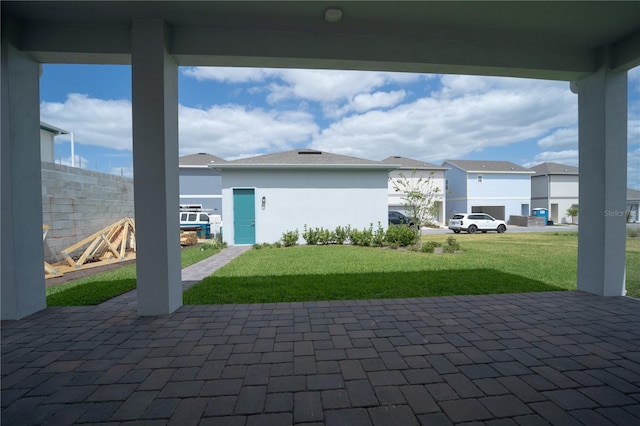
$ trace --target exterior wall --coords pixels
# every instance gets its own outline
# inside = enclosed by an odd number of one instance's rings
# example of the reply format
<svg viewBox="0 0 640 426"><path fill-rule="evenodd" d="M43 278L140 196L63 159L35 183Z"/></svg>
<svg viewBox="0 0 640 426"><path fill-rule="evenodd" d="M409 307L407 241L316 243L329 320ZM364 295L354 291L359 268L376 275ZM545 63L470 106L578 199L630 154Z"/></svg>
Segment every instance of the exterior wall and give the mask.
<svg viewBox="0 0 640 426"><path fill-rule="evenodd" d="M440 204L439 211L434 219L438 224L443 225L446 219L446 205L445 186L446 184L444 170L418 170L414 176L412 170L396 170L389 173L388 190L388 204L389 210L394 210L404 212L405 210L403 199L404 194L396 192L392 180L399 180L401 172L409 181L417 181L421 178L427 178L431 177L432 181L432 188L439 188L439 194L435 197Z"/></svg>
<svg viewBox="0 0 640 426"><path fill-rule="evenodd" d="M468 176L468 211L472 211L473 207L486 206L504 206L505 217L500 219L506 220L512 215L522 215L523 206L527 206L526 210L530 210L531 196L531 190L530 175L521 174L495 173L482 174L482 182L478 183L477 174L471 172Z"/></svg>
<svg viewBox="0 0 640 426"><path fill-rule="evenodd" d="M133 179L50 163L42 162L42 224L50 226L45 243L45 260L52 262L61 260L60 251L124 217L134 217L133 190Z"/></svg>
<svg viewBox="0 0 640 426"><path fill-rule="evenodd" d="M550 178L550 196L549 203L550 219L557 223L571 223L571 217L566 214L566 210L575 204L579 206L579 200L578 196L579 192L578 176L572 175L552 175ZM557 217L551 217L551 212L555 212L554 204L557 205ZM578 216L573 218L574 223L578 223Z"/></svg>
<svg viewBox="0 0 640 426"><path fill-rule="evenodd" d="M454 167L445 173L449 182L449 190L447 194L447 216L450 217L456 213L472 212L473 207L488 206L504 206L505 215L504 219L508 219L512 215L517 216L522 215L524 206L529 211L531 207L531 182L530 175L526 174L494 173L481 173L483 182L478 182L478 173L467 173Z"/></svg>
<svg viewBox="0 0 640 426"><path fill-rule="evenodd" d="M446 191L446 217L449 218L456 213L463 213L468 211L467 198L467 178L466 173L459 169L454 167L453 167L445 172L445 177L448 182L448 188Z"/></svg>
<svg viewBox="0 0 640 426"><path fill-rule="evenodd" d="M40 143L41 161L53 163L55 158L54 153L54 139L55 135L47 131L40 129Z"/></svg>
<svg viewBox="0 0 640 426"><path fill-rule="evenodd" d="M552 175L550 181L550 186L551 198L569 198L578 199L579 189L578 176L574 175Z"/></svg>
<svg viewBox="0 0 640 426"><path fill-rule="evenodd" d="M302 236L304 225L312 228L319 227L334 229L338 226L349 226L360 229L367 228L372 224L377 227L378 222L386 228L388 219L387 195L387 172L383 170L372 171L368 170L318 170L314 171L292 170L228 170L223 171L222 180L223 212L225 219L223 226L223 239L229 244L234 244L233 209L233 188L255 189L256 208L255 215L256 243L272 243L281 239L283 233L297 229L300 233L299 243L304 243ZM265 209L261 204L262 197L265 197Z"/></svg>
<svg viewBox="0 0 640 426"><path fill-rule="evenodd" d="M578 194L579 188L577 175L543 175L531 177L531 208L545 208L549 210L549 219L556 223L571 223L571 217L566 214L566 210L574 204L579 204ZM578 223L578 218L574 216L574 222Z"/></svg>
<svg viewBox="0 0 640 426"><path fill-rule="evenodd" d="M547 175L540 175L536 176L531 176L531 208L550 208L548 199L549 195L548 193L549 189L549 180Z"/></svg>
<svg viewBox="0 0 640 426"><path fill-rule="evenodd" d="M180 167L179 172L179 180L180 204L202 204L203 208L211 214L222 215L222 179L219 172L208 168L192 168Z"/></svg>

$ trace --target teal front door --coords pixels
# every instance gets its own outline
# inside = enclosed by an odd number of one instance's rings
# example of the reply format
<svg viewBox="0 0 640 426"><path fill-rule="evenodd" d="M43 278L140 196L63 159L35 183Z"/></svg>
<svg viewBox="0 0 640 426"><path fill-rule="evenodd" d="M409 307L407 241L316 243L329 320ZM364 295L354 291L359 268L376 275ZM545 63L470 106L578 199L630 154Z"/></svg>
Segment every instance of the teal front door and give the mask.
<svg viewBox="0 0 640 426"><path fill-rule="evenodd" d="M255 244L255 197L253 189L233 189L234 211L234 244Z"/></svg>

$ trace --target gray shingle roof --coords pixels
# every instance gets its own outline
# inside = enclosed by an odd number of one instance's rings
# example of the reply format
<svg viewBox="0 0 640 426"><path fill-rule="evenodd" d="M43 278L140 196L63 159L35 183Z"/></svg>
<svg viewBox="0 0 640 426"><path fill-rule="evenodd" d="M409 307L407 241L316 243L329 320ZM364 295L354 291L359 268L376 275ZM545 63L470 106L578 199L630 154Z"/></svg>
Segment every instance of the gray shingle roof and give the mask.
<svg viewBox="0 0 640 426"><path fill-rule="evenodd" d="M640 200L640 191L629 188L627 188L627 200Z"/></svg>
<svg viewBox="0 0 640 426"><path fill-rule="evenodd" d="M269 169L278 168L356 168L381 169L392 170L397 168L399 164L391 164L354 157L341 155L310 149L295 149L295 150L240 159L212 166L214 169L228 169L261 168Z"/></svg>
<svg viewBox="0 0 640 426"><path fill-rule="evenodd" d="M179 166L207 166L213 164L226 163L227 161L221 158L211 154L205 153L198 153L196 154L187 155L179 157Z"/></svg>
<svg viewBox="0 0 640 426"><path fill-rule="evenodd" d="M437 165L430 163L421 161L399 156L390 156L380 162L394 164L399 164L401 165L400 169L416 169L439 170L446 170L449 168L442 166Z"/></svg>
<svg viewBox="0 0 640 426"><path fill-rule="evenodd" d="M531 170L508 161L496 161L474 160L446 160L443 165L449 164L467 172L481 172L512 173L526 173L533 174L533 171Z"/></svg>
<svg viewBox="0 0 640 426"><path fill-rule="evenodd" d="M229 162L233 164L260 165L323 165L378 164L382 164L381 162L341 155L310 149L297 149L289 151L252 157L240 159Z"/></svg>
<svg viewBox="0 0 640 426"><path fill-rule="evenodd" d="M545 162L530 168L530 170L535 171L537 175L552 175L563 174L578 175L579 171L578 167L571 166L557 163L549 162Z"/></svg>

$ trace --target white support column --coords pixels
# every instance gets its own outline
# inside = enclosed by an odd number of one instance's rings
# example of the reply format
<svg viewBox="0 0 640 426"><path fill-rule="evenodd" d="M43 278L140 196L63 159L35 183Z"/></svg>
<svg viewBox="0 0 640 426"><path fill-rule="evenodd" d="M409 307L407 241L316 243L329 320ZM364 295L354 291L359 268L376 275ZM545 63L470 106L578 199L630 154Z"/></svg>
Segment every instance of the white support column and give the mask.
<svg viewBox="0 0 640 426"><path fill-rule="evenodd" d="M626 221L625 217L627 173L627 71L613 71L605 64L600 70L577 83L579 107L579 213L580 223L578 251L578 290L605 296L620 296L625 294L625 267Z"/></svg>
<svg viewBox="0 0 640 426"><path fill-rule="evenodd" d="M178 210L179 202L178 177L178 112L177 65L167 52L166 43L168 30L164 22L156 20L134 21L132 28L132 87L134 183L137 250L137 291L138 313L142 315L163 315L171 313L182 305Z"/></svg>
<svg viewBox="0 0 640 426"><path fill-rule="evenodd" d="M7 34L13 25L3 22L1 49L1 88L0 199L0 261L1 319L19 319L46 308L44 273L44 257L42 237L41 172L39 120L39 64L28 57L14 47Z"/></svg>

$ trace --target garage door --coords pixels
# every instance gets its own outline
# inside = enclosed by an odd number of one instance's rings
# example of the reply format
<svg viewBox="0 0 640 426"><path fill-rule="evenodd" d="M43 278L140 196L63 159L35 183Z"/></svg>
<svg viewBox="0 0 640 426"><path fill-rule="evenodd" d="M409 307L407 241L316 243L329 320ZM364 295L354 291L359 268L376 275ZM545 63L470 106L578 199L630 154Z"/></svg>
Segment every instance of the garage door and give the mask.
<svg viewBox="0 0 640 426"><path fill-rule="evenodd" d="M488 214L497 219L505 220L505 206L472 206L472 213L484 213Z"/></svg>

